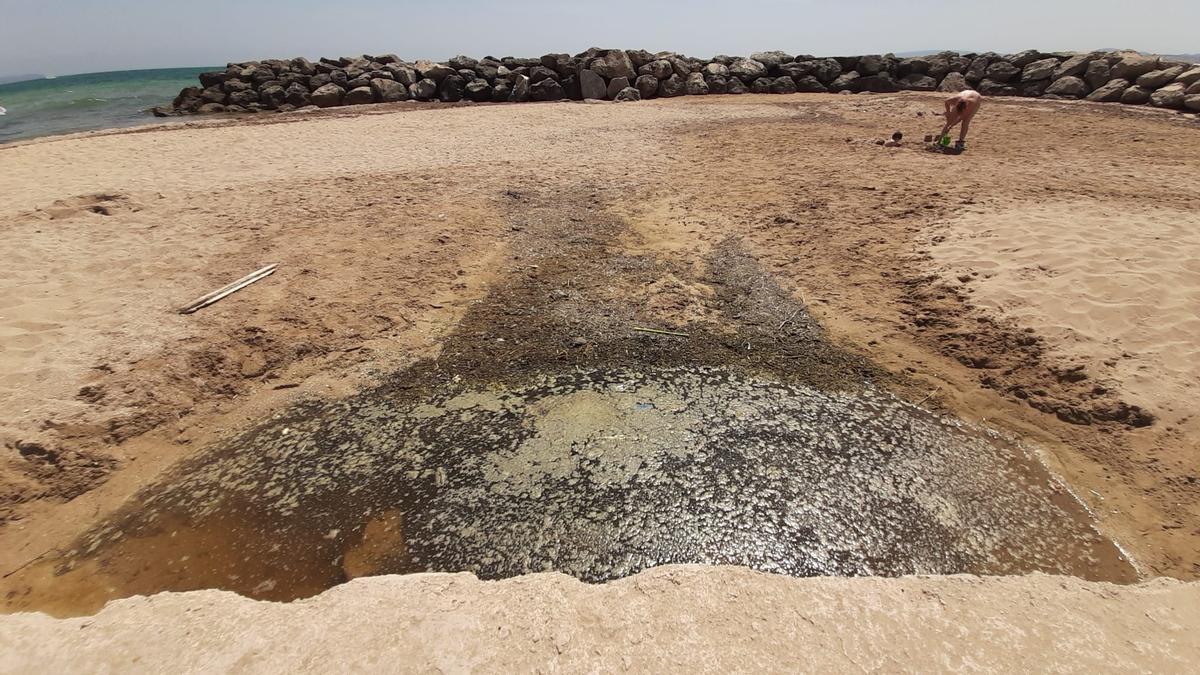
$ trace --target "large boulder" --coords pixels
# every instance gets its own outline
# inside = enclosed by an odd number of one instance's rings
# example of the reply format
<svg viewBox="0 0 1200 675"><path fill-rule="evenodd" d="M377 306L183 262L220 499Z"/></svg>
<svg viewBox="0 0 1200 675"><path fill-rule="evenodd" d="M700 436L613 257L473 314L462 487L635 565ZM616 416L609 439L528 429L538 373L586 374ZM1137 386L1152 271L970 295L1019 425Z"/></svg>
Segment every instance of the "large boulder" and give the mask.
<svg viewBox="0 0 1200 675"><path fill-rule="evenodd" d="M1005 82L1001 82L989 79L984 79L979 84L977 88L980 93L986 96L1015 96L1019 93L1017 89Z"/></svg>
<svg viewBox="0 0 1200 675"><path fill-rule="evenodd" d="M485 80L481 78L477 78L467 83L464 89L464 97L469 100L476 102L486 102L492 100L492 86Z"/></svg>
<svg viewBox="0 0 1200 675"><path fill-rule="evenodd" d="M1200 81L1200 66L1193 67L1176 77L1175 81L1183 84L1186 86L1190 86L1196 82Z"/></svg>
<svg viewBox="0 0 1200 675"><path fill-rule="evenodd" d="M735 77L730 77L727 83L726 90L726 94L739 95L747 92L747 87L741 80Z"/></svg>
<svg viewBox="0 0 1200 675"><path fill-rule="evenodd" d="M1135 81L1141 76L1159 68L1159 58L1155 56L1148 56L1132 54L1124 57L1111 68L1110 77L1114 79L1125 79L1131 81Z"/></svg>
<svg viewBox="0 0 1200 675"><path fill-rule="evenodd" d="M1105 85L1114 79L1110 77L1111 67L1104 59L1097 59L1090 62L1087 66L1085 73L1083 77L1086 83L1093 89L1097 89Z"/></svg>
<svg viewBox="0 0 1200 675"><path fill-rule="evenodd" d="M1137 79L1136 84L1145 89L1155 90L1173 81L1186 70L1183 66L1177 66L1172 68L1152 71L1142 75Z"/></svg>
<svg viewBox="0 0 1200 675"><path fill-rule="evenodd" d="M396 102L408 100L409 95L408 87L394 80L382 78L370 79L370 86L377 100L381 102Z"/></svg>
<svg viewBox="0 0 1200 675"><path fill-rule="evenodd" d="M650 75L659 80L663 80L668 78L675 72L670 61L663 59L658 59L642 65L638 71L640 75Z"/></svg>
<svg viewBox="0 0 1200 675"><path fill-rule="evenodd" d="M792 94L797 93L798 89L795 81L789 76L784 75L773 79L771 86L771 93L780 94Z"/></svg>
<svg viewBox="0 0 1200 675"><path fill-rule="evenodd" d="M672 66L673 72L686 80L689 75L694 72L698 72L698 69L693 68L693 64L677 56L671 56L668 59Z"/></svg>
<svg viewBox="0 0 1200 675"><path fill-rule="evenodd" d="M710 76L705 78L705 81L708 87L709 94L723 94L727 93L728 85L728 78L717 76Z"/></svg>
<svg viewBox="0 0 1200 675"><path fill-rule="evenodd" d="M464 70L462 69L472 70L479 64L478 60L464 55L458 55L448 60L448 65L456 70Z"/></svg>
<svg viewBox="0 0 1200 675"><path fill-rule="evenodd" d="M215 85L206 88L201 92L199 98L205 103L224 103L227 97L226 93L221 89L220 85Z"/></svg>
<svg viewBox="0 0 1200 675"><path fill-rule="evenodd" d="M218 87L231 78L231 74L225 71L215 71L213 72L207 72L199 74L199 78L202 88L205 88L217 86Z"/></svg>
<svg viewBox="0 0 1200 675"><path fill-rule="evenodd" d="M963 91L970 88L965 75L961 73L953 72L946 75L936 90L940 92L951 93L955 93Z"/></svg>
<svg viewBox="0 0 1200 675"><path fill-rule="evenodd" d="M582 100L583 98L577 75L572 74L561 78L560 83L563 89L565 97L572 100Z"/></svg>
<svg viewBox="0 0 1200 675"><path fill-rule="evenodd" d="M850 90L856 93L866 92L881 93L889 93L899 91L899 87L896 81L886 71L882 73L870 76L860 77L851 84Z"/></svg>
<svg viewBox="0 0 1200 675"><path fill-rule="evenodd" d="M311 97L308 87L298 81L287 86L285 90L286 97L285 98L286 103L297 108L303 107L311 104Z"/></svg>
<svg viewBox="0 0 1200 675"><path fill-rule="evenodd" d="M999 83L1007 83L1022 72L1019 68L1006 61L995 61L988 66L985 72L984 79Z"/></svg>
<svg viewBox="0 0 1200 675"><path fill-rule="evenodd" d="M784 63L792 62L795 57L784 52L775 50L777 51L758 52L750 55L750 59L757 61L767 67L769 72L773 71Z"/></svg>
<svg viewBox="0 0 1200 675"><path fill-rule="evenodd" d="M554 70L539 65L530 69L528 73L531 85L534 85L546 79L553 79L558 80L559 76Z"/></svg>
<svg viewBox="0 0 1200 675"><path fill-rule="evenodd" d="M1031 82L1045 80L1049 80L1059 66L1059 60L1053 57L1035 61L1025 66L1022 71L1021 78L1021 82Z"/></svg>
<svg viewBox="0 0 1200 675"><path fill-rule="evenodd" d="M768 70L766 66L760 62L755 60L742 58L737 60L728 68L731 75L745 82L751 82L757 79L764 77L768 74Z"/></svg>
<svg viewBox="0 0 1200 675"><path fill-rule="evenodd" d="M853 70L848 72L843 73L834 80L828 87L831 92L838 92L851 90L855 83L860 77L858 72Z"/></svg>
<svg viewBox="0 0 1200 675"><path fill-rule="evenodd" d="M925 73L927 75L935 80L935 87L938 81L955 68L951 61L951 54L943 53L928 57L929 67Z"/></svg>
<svg viewBox="0 0 1200 675"><path fill-rule="evenodd" d="M529 78L522 74L514 74L511 79L512 84L511 91L509 98L509 102L522 102L530 100L531 88Z"/></svg>
<svg viewBox="0 0 1200 675"><path fill-rule="evenodd" d="M607 90L604 79L594 71L587 69L583 69L579 75L579 83L582 99L605 99Z"/></svg>
<svg viewBox="0 0 1200 675"><path fill-rule="evenodd" d="M1124 91L1121 98L1121 103L1134 105L1138 105L1148 103L1150 99L1151 92L1140 87L1136 86L1131 86Z"/></svg>
<svg viewBox="0 0 1200 675"><path fill-rule="evenodd" d="M588 64L588 67L606 79L611 79L617 77L635 78L637 73L629 56L624 50L605 50Z"/></svg>
<svg viewBox="0 0 1200 675"><path fill-rule="evenodd" d="M991 61L987 56L979 56L972 60L965 73L965 79L969 82L974 84L979 82L985 78L987 69Z"/></svg>
<svg viewBox="0 0 1200 675"><path fill-rule="evenodd" d="M771 93L772 79L767 77L761 77L750 83L749 87L751 92L757 94L764 94Z"/></svg>
<svg viewBox="0 0 1200 675"><path fill-rule="evenodd" d="M641 100L641 95L638 89L631 87L625 87L616 94L613 98L614 101L621 102L635 102Z"/></svg>
<svg viewBox="0 0 1200 675"><path fill-rule="evenodd" d="M806 75L797 79L793 77L797 92L806 93L825 93L829 90L815 75Z"/></svg>
<svg viewBox="0 0 1200 675"><path fill-rule="evenodd" d="M446 77L453 75L458 76L457 69L450 67L449 65L437 63L425 60L420 60L415 63L415 69L422 78L432 80L439 85Z"/></svg>
<svg viewBox="0 0 1200 675"><path fill-rule="evenodd" d="M864 76L875 75L882 72L886 69L887 63L885 59L882 55L867 55L861 57L856 68L857 72Z"/></svg>
<svg viewBox="0 0 1200 675"><path fill-rule="evenodd" d="M1035 80L1035 81L1016 83L1017 95L1024 97L1029 97L1033 98L1040 97L1045 94L1051 83L1049 80Z"/></svg>
<svg viewBox="0 0 1200 675"><path fill-rule="evenodd" d="M1124 93L1130 86L1129 81L1122 79L1114 79L1097 88L1085 98L1090 101L1097 102L1120 102Z"/></svg>
<svg viewBox="0 0 1200 675"><path fill-rule="evenodd" d="M410 96L413 100L426 101L430 100L436 96L438 87L437 83L428 78L424 78L409 86Z"/></svg>
<svg viewBox="0 0 1200 675"><path fill-rule="evenodd" d="M1089 89L1086 83L1082 78L1075 76L1065 76L1056 80L1047 88L1045 93L1066 98L1081 98L1085 96L1089 93Z"/></svg>
<svg viewBox="0 0 1200 675"><path fill-rule="evenodd" d="M923 75L928 73L931 65L930 59L924 56L919 56L901 60L897 65L896 74L902 79L910 75Z"/></svg>
<svg viewBox="0 0 1200 675"><path fill-rule="evenodd" d="M222 90L229 94L239 91L251 90L253 87L250 83L237 79L228 79L220 85Z"/></svg>
<svg viewBox="0 0 1200 675"><path fill-rule="evenodd" d="M230 93L228 99L230 105L243 107L259 102L259 92L251 89L235 91ZM306 89L305 94L309 94Z"/></svg>
<svg viewBox="0 0 1200 675"><path fill-rule="evenodd" d="M685 91L688 95L707 95L709 92L709 88L704 78L702 73L696 72L689 74L684 83Z"/></svg>
<svg viewBox="0 0 1200 675"><path fill-rule="evenodd" d="M553 79L548 78L531 85L529 90L530 98L535 101L554 101L561 100L565 95L564 91L560 83Z"/></svg>
<svg viewBox="0 0 1200 675"><path fill-rule="evenodd" d="M1063 77L1072 76L1084 76L1090 63L1099 58L1100 54L1095 52L1090 53L1074 55L1061 63L1055 70L1051 79L1057 80Z"/></svg>
<svg viewBox="0 0 1200 675"><path fill-rule="evenodd" d="M625 50L635 68L639 68L645 64L657 59L654 55L645 50Z"/></svg>
<svg viewBox="0 0 1200 675"><path fill-rule="evenodd" d="M614 101L617 94L624 89L631 86L629 78L623 77L612 78L608 85L606 92L606 98Z"/></svg>
<svg viewBox="0 0 1200 675"><path fill-rule="evenodd" d="M636 80L635 85L639 92L642 99L646 99L651 98L657 94L660 82L657 78L652 75L640 75Z"/></svg>
<svg viewBox="0 0 1200 675"><path fill-rule="evenodd" d="M672 97L684 95L686 93L685 80L675 73L660 82L658 93L659 97Z"/></svg>
<svg viewBox="0 0 1200 675"><path fill-rule="evenodd" d="M347 92L343 100L344 105L358 105L374 103L375 99L374 94L369 86L355 88Z"/></svg>
<svg viewBox="0 0 1200 675"><path fill-rule="evenodd" d="M701 72L703 73L706 78L711 77L719 77L728 78L730 74L729 68L725 65L716 62L705 65Z"/></svg>
<svg viewBox="0 0 1200 675"><path fill-rule="evenodd" d="M463 77L456 73L442 79L438 86L438 98L443 102L451 103L461 101L464 95L466 82Z"/></svg>
<svg viewBox="0 0 1200 675"><path fill-rule="evenodd" d="M1187 95L1185 86L1181 83L1173 83L1165 86L1152 93L1150 97L1150 102L1152 106L1176 109L1182 109Z"/></svg>
<svg viewBox="0 0 1200 675"><path fill-rule="evenodd" d="M497 80L497 81L492 87L492 96L491 100L498 103L508 101L512 91L512 84L508 79Z"/></svg>
<svg viewBox="0 0 1200 675"><path fill-rule="evenodd" d="M1009 62L1017 69L1023 69L1031 63L1043 59L1043 54L1037 50L1025 50L1004 59Z"/></svg>
<svg viewBox="0 0 1200 675"><path fill-rule="evenodd" d="M936 89L938 85L938 81L931 76L916 73L912 73L901 78L898 82L898 86L902 89L906 90L925 91L932 91ZM961 79L961 75L954 73L958 75Z"/></svg>
<svg viewBox="0 0 1200 675"><path fill-rule="evenodd" d="M391 72L394 80L407 87L409 87L421 79L418 75L417 71L412 67L401 63L392 63L385 66L385 70Z"/></svg>
<svg viewBox="0 0 1200 675"><path fill-rule="evenodd" d="M1200 81L1196 81L1189 85L1186 90L1186 94L1191 95L1200 93Z"/></svg>
<svg viewBox="0 0 1200 675"><path fill-rule="evenodd" d="M818 59L805 62L811 69L811 74L817 78L822 84L827 86L839 77L842 73L842 67L836 59L827 58L825 59Z"/></svg>
<svg viewBox="0 0 1200 675"><path fill-rule="evenodd" d="M311 103L322 108L337 106L342 104L345 92L341 87L334 83L330 83L320 87L313 92L310 97Z"/></svg>
<svg viewBox="0 0 1200 675"><path fill-rule="evenodd" d="M219 103L205 103L198 108L197 112L201 114L210 114L223 113L227 111L227 107Z"/></svg>
<svg viewBox="0 0 1200 675"><path fill-rule="evenodd" d="M1191 111L1200 112L1200 94L1191 94L1185 96L1184 103L1184 108Z"/></svg>

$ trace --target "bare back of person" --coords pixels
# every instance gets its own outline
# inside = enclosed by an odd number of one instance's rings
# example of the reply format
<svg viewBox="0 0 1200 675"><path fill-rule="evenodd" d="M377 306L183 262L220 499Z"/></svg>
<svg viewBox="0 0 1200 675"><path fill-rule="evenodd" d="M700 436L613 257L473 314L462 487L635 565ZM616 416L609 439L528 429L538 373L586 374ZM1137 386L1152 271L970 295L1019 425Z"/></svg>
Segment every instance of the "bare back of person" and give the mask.
<svg viewBox="0 0 1200 675"><path fill-rule="evenodd" d="M970 127L970 123L982 105L982 96L976 91L967 89L945 100L945 114L946 122L939 137L944 136L956 125L961 125L958 143L960 149L964 144Z"/></svg>

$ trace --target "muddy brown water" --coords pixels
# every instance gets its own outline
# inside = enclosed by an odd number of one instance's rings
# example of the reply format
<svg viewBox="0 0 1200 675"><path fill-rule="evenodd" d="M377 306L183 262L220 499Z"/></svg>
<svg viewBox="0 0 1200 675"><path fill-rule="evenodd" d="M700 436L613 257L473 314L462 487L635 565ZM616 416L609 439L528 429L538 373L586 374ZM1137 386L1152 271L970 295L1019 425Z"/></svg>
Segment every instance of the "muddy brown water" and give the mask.
<svg viewBox="0 0 1200 675"><path fill-rule="evenodd" d="M489 580L551 569L597 583L668 563L735 564L788 575L1016 574L1037 571L1123 582L1136 580L1136 571L1114 543L1099 534L1084 507L1023 448L896 398L903 385L865 358L831 344L807 311L732 240L721 243L698 265L623 250L615 243L624 226L587 199L511 192L510 220L525 233L515 248L518 270L469 311L436 360L424 362L344 401L305 401L180 465L76 541L0 581L5 609L72 614L92 612L114 597L216 587L271 601L307 597L361 575L469 571ZM624 300L666 275L697 288L707 321L664 325L688 337L632 331L660 320Z"/></svg>

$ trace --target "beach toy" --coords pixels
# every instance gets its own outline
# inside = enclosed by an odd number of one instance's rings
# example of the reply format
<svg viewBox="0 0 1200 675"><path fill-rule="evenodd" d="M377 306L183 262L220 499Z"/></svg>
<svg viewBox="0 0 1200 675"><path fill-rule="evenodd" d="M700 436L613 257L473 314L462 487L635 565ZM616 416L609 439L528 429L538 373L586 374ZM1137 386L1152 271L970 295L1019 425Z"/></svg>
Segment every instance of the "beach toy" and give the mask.
<svg viewBox="0 0 1200 675"><path fill-rule="evenodd" d="M951 142L950 135L943 135L939 140L939 144L945 147L949 147Z"/></svg>

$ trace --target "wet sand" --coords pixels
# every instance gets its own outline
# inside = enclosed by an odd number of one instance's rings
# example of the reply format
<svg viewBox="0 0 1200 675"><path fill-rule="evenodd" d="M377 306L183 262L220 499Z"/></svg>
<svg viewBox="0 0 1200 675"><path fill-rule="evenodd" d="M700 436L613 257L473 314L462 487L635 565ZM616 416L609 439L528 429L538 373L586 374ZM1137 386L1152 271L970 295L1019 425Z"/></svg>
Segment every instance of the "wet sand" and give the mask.
<svg viewBox="0 0 1200 675"><path fill-rule="evenodd" d="M1062 135L1060 103L997 102L968 154L956 159L873 145L895 127L918 137L937 101L919 94L884 97L729 97L636 105L491 106L411 112L342 113L278 122L216 125L33 143L0 149L0 158L15 167L0 183L5 232L17 249L4 292L3 473L5 574L63 558L79 538L116 515L127 498L156 483L175 461L196 457L299 400L328 406L418 363L457 362L473 378L604 365L638 370L681 365L677 344L631 333L633 325L700 336L683 355L693 362L837 393L870 383L910 401L1023 439L1097 515L1096 528L1129 551L1143 574L1194 575L1198 548L1194 441L1183 402L1170 412L1155 406L1151 380L1124 385L1123 373L1089 364L1086 381L1063 375L1076 365L1044 320L979 301L938 275L954 265L924 251L969 207L1000 212L1051 188L1059 199L1118 199L1125 211L1195 213L1194 123L1182 117L1073 105L1090 123L1090 136ZM351 569L373 569L416 527L407 512L386 508L347 530L376 533L353 549ZM191 318L175 315L173 308L268 262L281 262L277 275ZM1181 421L1140 426L1129 416L1070 421L1078 413L1123 408ZM1060 178L1061 156L1074 157L1085 177ZM825 326L827 338L807 340L803 322ZM1151 263L1128 272L1153 285ZM1027 150L1052 137L1059 154ZM1083 354L1102 362L1108 351L1084 347ZM963 183L963 166L988 169ZM1142 361L1173 367L1148 349ZM764 277L782 290L762 294ZM740 279L720 272L756 269Z"/></svg>

